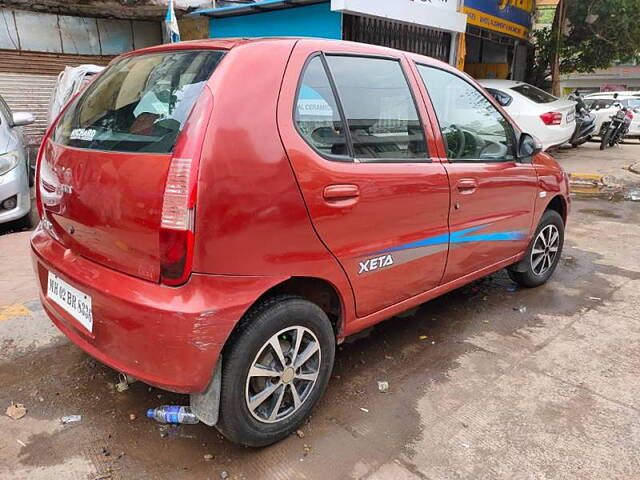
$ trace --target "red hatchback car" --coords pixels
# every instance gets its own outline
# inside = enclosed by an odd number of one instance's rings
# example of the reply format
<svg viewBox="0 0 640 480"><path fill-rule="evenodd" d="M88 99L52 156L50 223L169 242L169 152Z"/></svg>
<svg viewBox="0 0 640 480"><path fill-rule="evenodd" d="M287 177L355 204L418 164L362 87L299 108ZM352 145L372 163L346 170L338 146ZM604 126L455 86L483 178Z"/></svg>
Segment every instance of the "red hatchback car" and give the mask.
<svg viewBox="0 0 640 480"><path fill-rule="evenodd" d="M119 56L85 91L71 101L47 133L40 150L37 173L40 225L30 240L44 308L54 323L76 344L103 363L159 388L191 394L191 406L198 417L241 445L262 446L282 439L301 423L324 392L332 369L336 345L348 336L506 266L513 280L529 288L546 283L558 264L569 205L567 177L558 164L518 127L485 91L468 76L443 63L422 56L375 46L336 41L286 38L276 39L196 41L150 48Z"/></svg>

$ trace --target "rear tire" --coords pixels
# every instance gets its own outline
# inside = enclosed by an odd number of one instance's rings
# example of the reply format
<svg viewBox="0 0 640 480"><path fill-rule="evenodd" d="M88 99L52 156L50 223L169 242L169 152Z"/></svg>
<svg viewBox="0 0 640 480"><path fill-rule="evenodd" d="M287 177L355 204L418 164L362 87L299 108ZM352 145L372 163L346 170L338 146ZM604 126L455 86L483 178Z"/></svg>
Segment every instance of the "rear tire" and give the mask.
<svg viewBox="0 0 640 480"><path fill-rule="evenodd" d="M524 287L531 288L539 286L547 282L554 272L561 256L564 240L564 222L559 213L554 210L547 210L544 214L522 261L518 263L518 271L513 268L508 269L508 273L512 280Z"/></svg>
<svg viewBox="0 0 640 480"><path fill-rule="evenodd" d="M332 326L326 314L316 304L299 297L282 295L265 300L250 310L243 320L243 324L224 355L220 407L220 417L216 428L228 439L236 443L251 447L263 447L281 440L297 429L307 417L324 392L332 371L335 354L335 337Z"/></svg>

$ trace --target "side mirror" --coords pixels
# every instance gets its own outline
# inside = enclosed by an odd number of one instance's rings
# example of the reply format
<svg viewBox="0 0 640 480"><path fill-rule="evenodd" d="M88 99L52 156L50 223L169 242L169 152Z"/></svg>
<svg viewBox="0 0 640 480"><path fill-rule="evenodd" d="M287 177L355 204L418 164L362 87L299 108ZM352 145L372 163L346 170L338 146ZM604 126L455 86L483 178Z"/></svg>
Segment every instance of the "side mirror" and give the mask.
<svg viewBox="0 0 640 480"><path fill-rule="evenodd" d="M13 126L25 126L34 123L34 118L32 114L27 112L17 112L13 114Z"/></svg>
<svg viewBox="0 0 640 480"><path fill-rule="evenodd" d="M518 149L518 158L523 159L527 159L532 157L539 153L543 150L543 146L536 138L531 135L527 133L522 133L519 140Z"/></svg>

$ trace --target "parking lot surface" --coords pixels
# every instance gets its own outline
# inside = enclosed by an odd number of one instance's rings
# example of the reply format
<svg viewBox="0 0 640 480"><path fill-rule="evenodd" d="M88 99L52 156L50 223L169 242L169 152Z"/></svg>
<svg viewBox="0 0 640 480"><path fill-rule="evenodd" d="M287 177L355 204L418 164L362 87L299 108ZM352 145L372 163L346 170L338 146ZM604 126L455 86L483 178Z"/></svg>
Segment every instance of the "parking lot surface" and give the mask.
<svg viewBox="0 0 640 480"><path fill-rule="evenodd" d="M393 318L341 345L327 393L300 432L269 448L254 450L233 446L213 429L202 425L163 426L143 417L146 409L165 404L186 404L187 398L136 383L124 392L116 391L117 373L95 362L61 335L40 310L28 252L28 232L0 235L0 410L14 402L24 404L28 414L17 421L0 415L0 478L8 480L91 479L250 479L531 479L640 478L640 381L640 297L640 203L596 195L574 198L563 257L552 281L536 290L517 289L503 271L421 306L416 312ZM592 154L590 146L559 153L562 162L579 163L578 155ZM626 145L605 153L632 158L640 153L640 145ZM61 416L82 415L80 422L62 425ZM377 381L389 381L389 392L380 393Z"/></svg>

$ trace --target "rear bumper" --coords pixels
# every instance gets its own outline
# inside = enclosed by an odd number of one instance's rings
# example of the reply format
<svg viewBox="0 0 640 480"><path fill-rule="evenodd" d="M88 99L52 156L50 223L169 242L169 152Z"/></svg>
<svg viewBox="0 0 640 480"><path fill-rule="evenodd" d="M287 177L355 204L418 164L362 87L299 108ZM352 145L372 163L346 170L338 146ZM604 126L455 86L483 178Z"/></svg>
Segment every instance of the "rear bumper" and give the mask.
<svg viewBox="0 0 640 480"><path fill-rule="evenodd" d="M572 137L575 131L576 125L574 121L573 123L556 126L544 126L546 127L540 139L543 144L543 151L553 147L559 146L568 142Z"/></svg>
<svg viewBox="0 0 640 480"><path fill-rule="evenodd" d="M74 343L102 363L157 387L181 393L197 393L206 389L223 346L235 325L253 302L265 291L285 279L273 277L239 277L193 274L187 284L177 288L167 287L123 274L73 254L38 226L31 239L34 267L39 281L41 301L46 312L55 325ZM91 333L49 298L47 294L48 271L51 271L76 288L92 297L93 328Z"/></svg>

